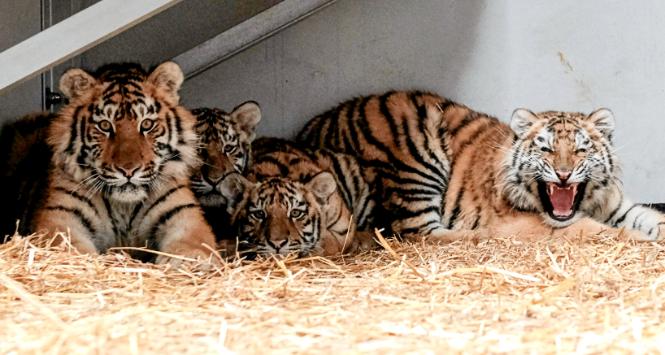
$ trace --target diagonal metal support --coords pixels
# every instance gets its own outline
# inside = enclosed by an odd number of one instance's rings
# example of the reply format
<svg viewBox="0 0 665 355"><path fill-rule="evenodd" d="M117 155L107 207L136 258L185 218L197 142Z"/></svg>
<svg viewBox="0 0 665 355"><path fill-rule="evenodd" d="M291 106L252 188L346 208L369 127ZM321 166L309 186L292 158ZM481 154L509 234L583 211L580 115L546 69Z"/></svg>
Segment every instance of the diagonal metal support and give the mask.
<svg viewBox="0 0 665 355"><path fill-rule="evenodd" d="M172 59L181 66L188 79L195 76L215 65L294 24L322 9L336 2L338 0L285 0L279 3L207 41Z"/></svg>
<svg viewBox="0 0 665 355"><path fill-rule="evenodd" d="M103 0L57 24L0 53L0 93L17 84L29 79L47 69L79 54L90 48L155 15L183 0Z"/></svg>

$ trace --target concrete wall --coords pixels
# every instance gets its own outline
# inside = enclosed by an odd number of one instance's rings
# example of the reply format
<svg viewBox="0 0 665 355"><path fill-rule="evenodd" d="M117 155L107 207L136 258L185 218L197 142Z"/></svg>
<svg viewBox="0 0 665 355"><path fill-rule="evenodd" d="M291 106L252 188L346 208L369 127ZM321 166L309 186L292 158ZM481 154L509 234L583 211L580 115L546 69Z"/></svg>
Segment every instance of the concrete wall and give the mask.
<svg viewBox="0 0 665 355"><path fill-rule="evenodd" d="M37 33L41 30L41 15L40 0L24 0L20 1L0 0L0 52L15 45ZM41 77L37 77L20 84L10 91L0 96L0 122L23 114L27 112L41 109ZM10 68L0 68L0 70L10 70Z"/></svg>
<svg viewBox="0 0 665 355"><path fill-rule="evenodd" d="M610 107L618 117L616 140L624 167L626 189L634 199L642 201L665 201L665 190L660 190L665 172L665 121L662 117L665 107L665 2L658 0L627 1L607 0L416 0L340 0L336 4L187 82L182 96L189 106L220 106L228 109L245 100L254 99L261 103L265 119L259 133L289 137L296 133L308 118L351 96L384 91L393 88L421 88L433 90L479 110L507 119L514 108L523 106L536 110L556 109L589 111L600 106Z"/></svg>

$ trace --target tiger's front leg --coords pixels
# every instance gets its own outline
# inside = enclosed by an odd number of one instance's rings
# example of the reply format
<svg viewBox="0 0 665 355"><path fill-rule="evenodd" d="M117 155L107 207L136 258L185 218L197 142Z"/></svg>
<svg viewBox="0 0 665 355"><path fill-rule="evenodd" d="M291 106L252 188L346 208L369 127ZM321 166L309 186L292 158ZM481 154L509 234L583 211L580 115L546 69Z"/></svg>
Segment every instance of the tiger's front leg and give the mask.
<svg viewBox="0 0 665 355"><path fill-rule="evenodd" d="M176 256L206 261L212 264L217 264L219 259L214 253L215 239L210 226L206 222L199 208L190 208L180 212L177 218L173 218L163 224L162 228L158 241L158 250L170 255L159 255L155 262L159 264L169 263L175 266L181 265L183 259Z"/></svg>
<svg viewBox="0 0 665 355"><path fill-rule="evenodd" d="M150 225L152 229L148 231L149 238L154 238L154 243L148 243L153 245L160 251L169 255L158 255L155 262L159 264L169 263L175 266L179 265L187 258L203 260L216 265L220 261L215 251L215 237L210 226L206 221L201 209L190 190L183 188L169 196L164 206L159 206L145 215L150 222L142 225Z"/></svg>
<svg viewBox="0 0 665 355"><path fill-rule="evenodd" d="M558 228L553 227L543 222L539 215L531 214L518 214L513 216L502 218L485 227L470 231L459 230L455 232L462 233L467 233L464 239L473 239L476 241L495 238L516 238L522 241L533 242L552 236L559 238L567 237L588 236L603 234L615 237L621 236L625 236L631 239L636 239L642 234L635 230L616 228L607 225L590 218L582 218L567 226Z"/></svg>
<svg viewBox="0 0 665 355"><path fill-rule="evenodd" d="M380 246L374 238L375 233L372 231L356 231L354 242L351 248L350 252L361 252L373 250L377 249Z"/></svg>
<svg viewBox="0 0 665 355"><path fill-rule="evenodd" d="M94 198L88 199L75 191L76 185L70 184L66 179L60 179L61 185L52 185L49 193L45 200L44 206L37 211L35 218L31 223L33 231L37 233L46 233L44 241L58 245L63 244L70 244L77 252L85 254L97 254L105 252L108 248L113 246L114 239L111 228L107 221L99 218L100 200Z"/></svg>
<svg viewBox="0 0 665 355"><path fill-rule="evenodd" d="M373 233L369 231L354 231L354 229L350 229L343 237L335 236L331 233L324 233L319 244L319 248L315 249L314 255L327 256L338 256L344 254L354 254L375 249L378 245L373 238Z"/></svg>
<svg viewBox="0 0 665 355"><path fill-rule="evenodd" d="M35 223L35 231L38 233L46 233L44 242L52 242L57 245L70 244L78 252L84 254L99 254L99 250L95 245L93 241L94 236L90 234L90 230L78 220L72 219L69 212L56 209L45 209L39 214ZM66 240L69 236L69 241Z"/></svg>
<svg viewBox="0 0 665 355"><path fill-rule="evenodd" d="M392 188L388 187L388 191L392 190L387 197L387 202L384 203L384 208L390 215L392 232L406 239L413 239L430 238L446 240L451 238L452 232L442 224L442 212L441 207L444 194L444 188L433 183L431 186L421 186L414 183L410 184L397 185Z"/></svg>
<svg viewBox="0 0 665 355"><path fill-rule="evenodd" d="M665 215L657 211L642 205L636 204L624 199L623 198L604 220L604 222L613 227L622 227L641 232L636 234L633 239L641 241L659 241L665 239Z"/></svg>

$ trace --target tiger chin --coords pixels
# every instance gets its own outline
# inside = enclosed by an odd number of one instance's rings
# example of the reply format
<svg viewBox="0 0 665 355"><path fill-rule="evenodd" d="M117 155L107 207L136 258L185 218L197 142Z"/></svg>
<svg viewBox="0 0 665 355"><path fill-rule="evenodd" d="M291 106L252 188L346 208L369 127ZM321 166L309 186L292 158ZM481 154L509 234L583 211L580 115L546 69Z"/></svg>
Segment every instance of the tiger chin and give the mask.
<svg viewBox="0 0 665 355"><path fill-rule="evenodd" d="M179 105L178 91L184 79L182 71L175 63L165 62L148 74L137 64L112 64L101 68L93 75L81 69L70 69L62 75L59 88L68 99L68 104L60 110L49 127L47 141L53 153L45 197L31 224L34 232L46 232L50 235L69 234L72 246L80 252L96 254L117 247L143 247L164 252L155 258L157 263L179 264L183 257L204 259L214 263L218 261L213 256L214 236L189 185L189 174L199 161L196 153L197 139L194 129L195 119L188 110ZM133 256L145 259L154 259L154 254L129 251Z"/></svg>

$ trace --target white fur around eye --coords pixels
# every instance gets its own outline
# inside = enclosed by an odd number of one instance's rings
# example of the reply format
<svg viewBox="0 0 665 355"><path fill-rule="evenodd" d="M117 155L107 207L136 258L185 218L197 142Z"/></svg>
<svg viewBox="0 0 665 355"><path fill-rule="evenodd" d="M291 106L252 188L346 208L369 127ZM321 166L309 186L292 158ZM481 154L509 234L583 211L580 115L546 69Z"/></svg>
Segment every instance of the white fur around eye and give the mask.
<svg viewBox="0 0 665 355"><path fill-rule="evenodd" d="M551 133L545 129L543 129L534 139L534 143L537 148L541 150L550 150L552 149L553 141L553 137Z"/></svg>
<svg viewBox="0 0 665 355"><path fill-rule="evenodd" d="M588 150L591 146L591 141L588 135L588 134L581 130L576 132L575 137L575 142L576 150Z"/></svg>

